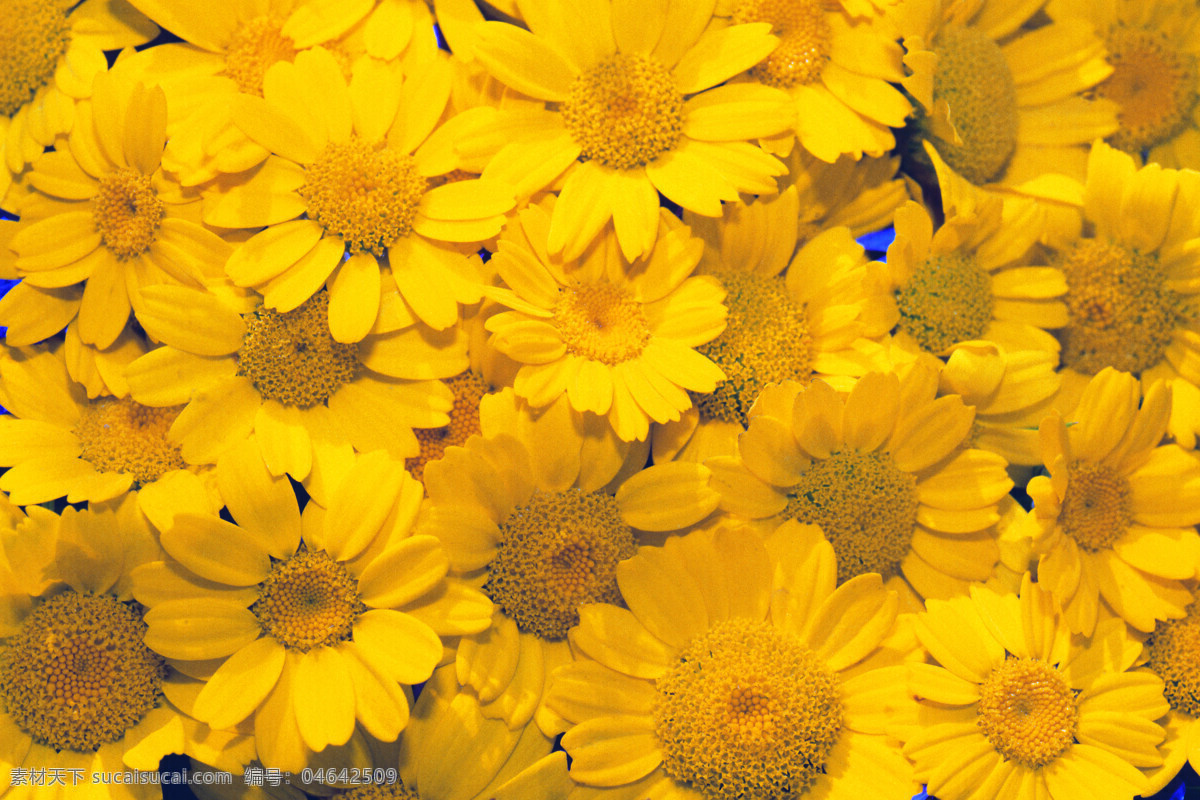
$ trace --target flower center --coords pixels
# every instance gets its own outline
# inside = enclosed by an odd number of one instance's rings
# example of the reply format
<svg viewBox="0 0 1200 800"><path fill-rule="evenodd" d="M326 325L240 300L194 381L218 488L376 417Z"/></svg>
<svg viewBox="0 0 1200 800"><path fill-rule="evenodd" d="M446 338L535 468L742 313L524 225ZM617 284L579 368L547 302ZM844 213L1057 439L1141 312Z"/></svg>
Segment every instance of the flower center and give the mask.
<svg viewBox="0 0 1200 800"><path fill-rule="evenodd" d="M37 605L0 655L0 703L16 724L39 744L59 750L89 752L120 739L159 702L165 669L164 661L142 644L146 626L137 612L112 597L80 594L69 590Z"/></svg>
<svg viewBox="0 0 1200 800"><path fill-rule="evenodd" d="M82 448L81 457L101 471L133 474L136 488L155 481L167 472L185 467L179 445L168 439L168 431L183 407L155 408L143 406L129 399L100 398L89 403L83 410L75 431Z"/></svg>
<svg viewBox="0 0 1200 800"><path fill-rule="evenodd" d="M951 25L940 31L934 47L938 60L934 78L934 97L948 104L952 122L963 143L957 145L934 136L929 137L947 163L973 184L983 184L1000 176L1015 149L1018 121L1015 82L1003 54L995 42L979 30Z"/></svg>
<svg viewBox="0 0 1200 800"><path fill-rule="evenodd" d="M342 564L335 561L324 551L310 551L303 548L287 560L274 562L270 574L259 586L259 599L250 607L265 632L287 647L306 652L315 647L335 645L350 638L354 621L366 609L357 592L357 582Z"/></svg>
<svg viewBox="0 0 1200 800"><path fill-rule="evenodd" d="M328 234L342 237L351 255L367 250L381 257L394 241L409 234L418 206L427 187L427 181L418 172L415 160L410 156L388 148L382 142L372 143L353 137L347 142L330 142L313 163L305 167L305 184L297 191L307 204L308 217L320 223Z"/></svg>
<svg viewBox="0 0 1200 800"><path fill-rule="evenodd" d="M1164 695L1173 709L1192 717L1200 716L1200 616L1197 606L1192 605L1183 619L1158 622L1154 635L1147 641L1148 665L1165 682Z"/></svg>
<svg viewBox="0 0 1200 800"><path fill-rule="evenodd" d="M784 514L801 522L819 525L835 550L839 583L863 573L878 573L886 579L898 573L900 563L908 553L916 522L917 500L915 477L898 469L887 454L875 452L867 453L841 452L813 463L790 492Z"/></svg>
<svg viewBox="0 0 1200 800"><path fill-rule="evenodd" d="M1068 287L1066 300L1069 316L1068 326L1062 331L1064 365L1086 374L1095 374L1107 366L1137 374L1160 362L1176 326L1185 316L1182 300L1167 284L1166 274L1155 256L1128 251L1119 245L1089 239L1081 241L1064 259L1062 266Z"/></svg>
<svg viewBox="0 0 1200 800"><path fill-rule="evenodd" d="M1195 58L1172 47L1167 35L1158 31L1118 28L1111 33L1107 41L1109 63L1114 67L1112 75L1096 87L1095 94L1118 103L1119 130L1108 139L1117 148L1136 154L1170 139L1186 127L1197 101L1197 67Z"/></svg>
<svg viewBox="0 0 1200 800"><path fill-rule="evenodd" d="M990 275L969 255L951 254L931 257L918 266L905 286L895 292L900 315L900 327L914 337L921 346L931 353L942 353L957 342L981 338L991 320L993 303Z"/></svg>
<svg viewBox="0 0 1200 800"><path fill-rule="evenodd" d="M405 786L401 779L393 783L363 784L343 792L332 795L342 800L420 800L419 796Z"/></svg>
<svg viewBox="0 0 1200 800"><path fill-rule="evenodd" d="M150 177L127 166L105 175L100 181L97 194L94 200L93 213L97 229L105 246L119 260L135 257L147 251L155 240L158 229L165 216L166 206L158 196Z"/></svg>
<svg viewBox="0 0 1200 800"><path fill-rule="evenodd" d="M418 456L406 459L406 468L417 480L423 480L423 472L427 464L442 458L448 446L462 446L471 435L481 433L479 414L479 406L482 399L490 390L488 383L479 375L470 369L443 381L450 388L454 398L452 407L449 413L450 420L448 425L438 428L414 430L420 449Z"/></svg>
<svg viewBox="0 0 1200 800"><path fill-rule="evenodd" d="M789 297L783 279L733 270L714 272L728 292L725 301L728 311L725 330L715 340L695 348L725 371L726 379L709 395L693 395L693 400L703 417L746 425L748 411L767 384L793 380L808 384L812 374L813 342L804 308Z"/></svg>
<svg viewBox="0 0 1200 800"><path fill-rule="evenodd" d="M993 670L981 687L981 698L978 704L978 724L987 739L1004 758L1014 760L1030 769L1037 769L1051 763L1073 743L1078 717L1074 694L1060 673L1049 664L1035 659L1009 658L999 667Z"/></svg>
<svg viewBox="0 0 1200 800"><path fill-rule="evenodd" d="M1130 488L1127 480L1108 467L1077 459L1070 467L1066 493L1060 513L1060 525L1085 551L1092 552L1111 547L1125 532L1133 521L1129 505Z"/></svg>
<svg viewBox="0 0 1200 800"><path fill-rule="evenodd" d="M686 646L674 668L656 681L655 728L663 752L663 770L675 780L687 783L709 800L733 800L737 798L791 798L809 789L825 769L825 762L843 729L839 681L808 648L766 623L742 618L718 622Z"/></svg>
<svg viewBox="0 0 1200 800"><path fill-rule="evenodd" d="M821 0L742 0L734 12L732 19L734 23L770 22L773 26L772 33L780 37L780 43L770 55L751 70L752 76L765 84L783 88L810 84L818 80L831 52L832 30L825 17L825 9Z"/></svg>
<svg viewBox="0 0 1200 800"><path fill-rule="evenodd" d="M575 78L568 99L561 106L564 124L582 150L582 159L594 159L606 166L616 169L630 169L645 165L676 146L683 132L683 99L670 73L657 61L640 55L618 53Z"/></svg>
<svg viewBox="0 0 1200 800"><path fill-rule="evenodd" d="M233 80L241 92L262 97L263 76L269 67L280 61L293 62L297 54L293 40L281 34L282 24L276 19L264 16L254 19L237 30L234 34L232 42L225 55L225 67L221 74Z"/></svg>
<svg viewBox="0 0 1200 800"><path fill-rule="evenodd" d="M238 374L248 376L262 396L289 406L308 408L324 402L340 388L354 379L359 369L356 345L336 342L328 330L328 294L324 288L294 310L282 313L262 307L242 317L247 327L243 343L237 354Z"/></svg>
<svg viewBox="0 0 1200 800"><path fill-rule="evenodd" d="M578 285L561 290L551 322L559 332L568 351L573 354L612 365L635 358L640 355L651 335L647 319L641 305L630 290L620 286L600 283Z"/></svg>
<svg viewBox="0 0 1200 800"><path fill-rule="evenodd" d="M64 55L71 40L71 25L67 14L72 3L61 0L7 0L0 24L0 116L10 117L23 105L31 100L38 89L48 84L53 77L60 58Z"/></svg>
<svg viewBox="0 0 1200 800"><path fill-rule="evenodd" d="M534 633L546 639L561 639L578 620L578 605L593 602L620 603L615 573L617 563L637 553L631 529L621 521L616 503L612 496L571 489L556 493L536 491L527 505L515 508L501 526L497 554L489 566L489 576L482 590L525 631Z"/></svg>

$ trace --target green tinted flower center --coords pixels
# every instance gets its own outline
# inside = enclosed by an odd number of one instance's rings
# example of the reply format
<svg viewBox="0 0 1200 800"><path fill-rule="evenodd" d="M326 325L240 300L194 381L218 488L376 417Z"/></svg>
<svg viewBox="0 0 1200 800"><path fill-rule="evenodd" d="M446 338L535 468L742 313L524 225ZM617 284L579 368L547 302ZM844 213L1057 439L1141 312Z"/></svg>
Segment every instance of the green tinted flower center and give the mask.
<svg viewBox="0 0 1200 800"><path fill-rule="evenodd" d="M1095 95L1117 102L1120 129L1108 139L1116 147L1136 155L1169 139L1186 127L1197 102L1197 68L1195 56L1178 51L1163 32L1123 28L1114 29L1107 39L1108 59L1114 72L1096 88Z"/></svg>
<svg viewBox="0 0 1200 800"><path fill-rule="evenodd" d="M1130 487L1126 479L1108 467L1077 459L1070 467L1066 495L1062 504L1059 521L1064 531L1074 539L1080 547L1089 552L1110 548L1126 531L1133 522L1129 499Z"/></svg>
<svg viewBox="0 0 1200 800"><path fill-rule="evenodd" d="M50 82L61 58L66 52L71 40L71 25L67 14L72 4L63 0L6 0L0 19L0 116L9 117L16 113L21 106L30 101L38 90Z"/></svg>
<svg viewBox="0 0 1200 800"><path fill-rule="evenodd" d="M90 402L82 411L75 432L81 444L81 457L101 471L133 474L136 487L153 482L169 471L185 467L179 445L169 440L168 431L183 407L155 408L143 406L129 399L100 398Z"/></svg>
<svg viewBox="0 0 1200 800"><path fill-rule="evenodd" d="M1014 760L1031 770L1048 765L1062 754L1074 741L1078 715L1074 694L1061 674L1049 664L1035 659L1010 658L991 673L981 686L981 698L977 706L979 726L990 743L1004 758Z"/></svg>
<svg viewBox="0 0 1200 800"><path fill-rule="evenodd" d="M901 317L899 327L913 336L924 349L935 354L942 353L956 343L981 338L992 318L993 299L990 276L970 255L950 254L931 257L917 267L907 283L896 292L896 301Z"/></svg>
<svg viewBox="0 0 1200 800"><path fill-rule="evenodd" d="M1200 716L1200 617L1194 604L1188 610L1188 615L1183 619L1158 622L1154 634L1147 642L1148 666L1164 680L1164 695L1173 709L1191 717Z"/></svg>
<svg viewBox="0 0 1200 800"><path fill-rule="evenodd" d="M119 260L132 258L149 250L166 215L166 205L158 196L150 176L144 175L129 167L123 167L102 177L93 204L93 214L97 230L105 247Z"/></svg>
<svg viewBox="0 0 1200 800"><path fill-rule="evenodd" d="M259 585L259 598L251 608L261 625L264 633L273 637L286 647L306 652L314 647L331 646L351 638L354 621L367 609L358 596L356 580L342 564L332 559L326 552L302 549L288 559L274 562L267 578Z"/></svg>

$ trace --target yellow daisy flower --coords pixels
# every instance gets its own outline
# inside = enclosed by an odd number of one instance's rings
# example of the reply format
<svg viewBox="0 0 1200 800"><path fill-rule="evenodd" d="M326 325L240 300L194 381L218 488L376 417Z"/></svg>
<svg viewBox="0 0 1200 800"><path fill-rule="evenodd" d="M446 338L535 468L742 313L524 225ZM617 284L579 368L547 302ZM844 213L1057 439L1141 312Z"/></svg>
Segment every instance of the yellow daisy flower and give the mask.
<svg viewBox="0 0 1200 800"><path fill-rule="evenodd" d="M609 603L585 604L569 637L579 659L555 672L547 703L574 724L561 740L572 760L570 774L582 787L574 797L702 799L911 797L917 789L897 744L884 735L893 696L904 694L904 668L879 669L885 639L893 632L898 606L897 595L884 589L878 575L861 575L835 589L836 557L817 527L786 523L765 542L747 528L695 533L669 540L664 547L644 547L617 568L617 580L629 609Z"/></svg>
<svg viewBox="0 0 1200 800"><path fill-rule="evenodd" d="M18 346L46 339L77 318L79 339L101 350L115 343L131 314L142 311L138 287L162 283L200 287L220 281L232 246L199 223L199 197L187 194L160 170L167 111L163 91L121 81L112 72L97 76L91 98L77 104L76 123L64 145L40 158L25 179L38 191L27 199L5 255L24 279L0 301L0 317L8 326L7 343Z"/></svg>
<svg viewBox="0 0 1200 800"><path fill-rule="evenodd" d="M884 156L896 146L892 128L902 128L913 109L907 98L894 85L904 81L903 51L874 8L862 9L863 3L826 2L817 0L718 0L714 13L718 19L732 23L768 22L780 40L779 46L749 71L750 80L787 91L796 110L796 136L804 149L823 161L832 163L845 153L857 159L863 156ZM771 142L773 148L791 149L792 135L789 131L784 141Z"/></svg>
<svg viewBox="0 0 1200 800"><path fill-rule="evenodd" d="M661 211L655 246L644 261L632 265L623 258L612 234L605 234L578 261L566 262L545 252L545 237L559 203L550 200L522 211L518 222L501 238L498 252L489 262L509 289L491 289L487 296L513 310L491 316L485 326L492 334L488 344L523 365L515 376L514 390L535 408L543 408L565 393L574 409L607 417L619 437L627 441L646 439L650 422L674 421L692 402L688 392L710 393L725 375L696 349L719 334L725 325L724 291L714 278L690 276L703 251L703 243L667 211Z"/></svg>
<svg viewBox="0 0 1200 800"><path fill-rule="evenodd" d="M0 208L16 212L16 194L9 194L14 179L48 147L55 145L55 139L73 128L76 101L91 97L93 78L107 69L105 52L143 44L158 36L159 29L125 0L11 0L6 5L0 35L0 159Z"/></svg>
<svg viewBox="0 0 1200 800"><path fill-rule="evenodd" d="M1167 734L1163 747L1164 764L1150 773L1150 784L1143 794L1147 796L1164 788L1179 772L1186 762L1195 771L1200 765L1200 727L1195 723L1200 711L1200 607L1194 602L1188 607L1186 616L1175 620L1159 621L1150 637L1145 642L1145 666L1164 681L1164 695L1171 708L1164 724Z"/></svg>
<svg viewBox="0 0 1200 800"><path fill-rule="evenodd" d="M1200 168L1200 109L1197 105L1200 76L1197 60L1200 56L1200 21L1194 4L1183 0L1153 0L1149 2L1099 4L1078 0L1052 0L1045 8L1054 19L1082 20L1092 25L1104 40L1113 73L1094 89L1094 95L1117 103L1119 129L1107 138L1108 143L1139 158L1173 168Z"/></svg>
<svg viewBox="0 0 1200 800"><path fill-rule="evenodd" d="M997 505L1012 486L1002 456L968 446L975 413L955 395L938 397L938 371L917 364L903 376L873 372L861 377L844 397L822 379L803 385L792 380L766 389L758 399L746 431L737 440L737 455L713 456L689 471L671 464L652 466L623 488L622 502L643 512L626 520L646 530L677 530L704 519L714 506L707 503L682 506L677 497L704 497L715 491L721 511L754 520L780 517L820 525L838 555L838 578L842 583L862 573L878 573L906 597L944 597L964 593L970 581L987 581L999 557L993 527L1000 517Z"/></svg>
<svg viewBox="0 0 1200 800"><path fill-rule="evenodd" d="M548 236L548 250L571 261L581 255L610 220L625 258L633 261L650 252L659 230L659 192L682 207L707 216L720 216L722 201L735 201L740 193L772 193L784 166L747 140L778 134L794 125L794 113L783 91L750 83L718 85L758 63L778 44L767 22L707 29L716 0L668 0L649 14L639 6L605 0L579 8L569 19L559 14L557 0L521 3L531 31L498 21L480 25L474 56L490 73L510 87L549 104L545 109L480 115L479 128L503 125L513 133L482 173L510 182L522 198L562 181Z"/></svg>
<svg viewBox="0 0 1200 800"><path fill-rule="evenodd" d="M1100 599L1137 631L1152 632L1156 620L1180 618L1193 598L1182 582L1194 578L1200 565L1200 538L1193 527L1200 521L1200 461L1177 445L1162 445L1171 411L1171 390L1162 382L1155 382L1143 396L1136 378L1107 367L1090 381L1068 424L1057 413L1042 422L1043 459L1050 475L1031 478L1027 488L1044 531L1036 545L1039 551L1038 580L1062 607L1070 630L1089 635L1096 623Z"/></svg>
<svg viewBox="0 0 1200 800"><path fill-rule="evenodd" d="M1200 343L1197 339L1196 295L1200 287L1200 260L1189 243L1200 235L1200 219L1195 212L1200 202L1200 176L1189 170L1165 170L1154 164L1138 168L1132 157L1098 141L1090 155L1084 205L1085 233L1060 246L1055 259L1067 278L1067 326L1061 330L1064 394L1076 399L1089 378L1107 366L1140 376L1144 392L1157 379L1200 387ZM1173 412L1172 433L1184 440L1200 427L1200 406L1193 390L1181 393Z"/></svg>
<svg viewBox="0 0 1200 800"><path fill-rule="evenodd" d="M384 450L398 460L418 456L420 448L412 429L445 426L454 400L451 390L436 379L459 374L469 365L460 331L432 332L417 324L394 288L386 290L373 332L356 345L336 342L330 333L331 300L322 289L295 309L283 314L258 304L257 300L178 287L150 287L142 292L148 307L143 324L149 334L165 344L130 363L125 372L133 401L156 408L183 406L168 432L187 464L213 464L223 451L253 434L273 475L291 474L322 502L327 501L330 470L345 464L352 451Z"/></svg>
<svg viewBox="0 0 1200 800"><path fill-rule="evenodd" d="M645 462L646 446L620 442L602 420L573 413L564 397L535 415L508 390L484 399L481 409L483 436L471 437L464 447L449 447L442 459L426 465L425 484L428 495L417 532L440 538L454 572L478 587L496 603L496 613L487 634L460 641L456 657L458 681L476 693L485 717L502 719L516 729L533 717L547 735L561 731L560 722L540 705L545 677L556 666L571 659L565 633L577 622L580 603L617 600L614 572L617 562L634 554L636 547L631 528L623 522L612 490Z"/></svg>
<svg viewBox="0 0 1200 800"><path fill-rule="evenodd" d="M133 499L82 512L67 507L60 516L37 506L29 509L29 517L11 528L0 527L0 583L3 593L0 633L0 757L6 766L0 777L0 794L12 798L44 796L45 786L13 782L17 769L62 770L68 789L77 774L80 782L74 790L115 798L148 800L161 794L157 785L93 785L94 774L136 770L157 772L161 759L172 752L200 756L217 746L226 754L221 763L229 768L253 755L252 738L235 732L214 731L184 715L174 700L184 678L168 669L165 661L142 642L147 628L142 608L130 596L130 572L160 552Z"/></svg>
<svg viewBox="0 0 1200 800"><path fill-rule="evenodd" d="M934 663L910 665L910 688L920 700L919 725L908 737L903 751L914 763L917 778L926 782L929 793L945 800L985 797L1006 800L1042 797L1055 800L1083 797L1128 800L1145 792L1146 776L1138 769L1155 767L1163 761L1158 748L1165 734L1157 719L1167 712L1161 679L1144 670L1129 671L1141 648L1118 619L1098 627L1091 640L1071 636L1050 595L1026 575L1019 596L973 585L970 596L946 602L928 601L928 610L915 619L916 634Z"/></svg>
<svg viewBox="0 0 1200 800"><path fill-rule="evenodd" d="M405 301L425 323L442 330L457 321L459 303L476 303L482 295L468 245L497 235L514 200L510 188L494 180L437 181L454 168L421 147L437 123L450 93L451 69L446 59L434 59L401 82L400 70L370 59L357 61L348 85L334 56L321 47L298 54L294 63L278 62L267 71L262 98L240 93L234 100L235 122L249 137L273 153L250 177L206 194L204 220L212 225L234 228L265 227L236 250L225 267L235 284L260 289L268 307L283 313L296 308L327 283L330 296L330 331L339 343L359 342L371 329L379 309L382 268L389 267Z"/></svg>
<svg viewBox="0 0 1200 800"><path fill-rule="evenodd" d="M906 62L912 71L904 84L924 110L912 124L954 170L974 184L992 186L1051 200L1079 204L1078 182L1083 180L1087 143L1116 131L1116 106L1105 100L1089 101L1082 96L1113 72L1104 57L1104 45L1088 23L1063 21L1023 30L1043 3L1001 0L961 3L944 0L904 0L891 13L908 51ZM910 153L923 160L920 146Z"/></svg>
<svg viewBox="0 0 1200 800"><path fill-rule="evenodd" d="M695 411L686 411L680 421L657 427L654 433L654 457L657 464L676 458L694 460L733 453L735 437L744 430L753 404L768 385L790 380L805 383L818 376L846 389L854 378L878 366L862 348L865 340L881 337L895 324L896 312L883 265L869 260L849 229L841 226L811 233L805 229L801 189L789 186L776 197L726 205L722 220L710 221L688 214L685 218L708 245L699 271L720 281L727 291L725 302L729 309L725 330L711 341L696 348L724 371L726 378L710 394L694 394Z"/></svg>
<svg viewBox="0 0 1200 800"><path fill-rule="evenodd" d="M0 353L0 404L11 413L0 417L0 466L9 467L0 478L0 489L8 493L11 501L19 505L39 504L64 497L70 502L101 502L124 496L127 492L151 485L175 471L187 468L178 444L170 440L167 432L181 410L180 406L156 408L144 406L126 397L100 396L89 400L81 386L69 377L61 356L43 348L28 348Z"/></svg>
<svg viewBox="0 0 1200 800"><path fill-rule="evenodd" d="M146 607L148 647L206 681L192 708L196 717L219 729L252 717L259 757L265 765L296 772L308 764L311 752L346 743L357 727L384 741L393 741L408 721L410 695L404 687L427 680L443 654L442 638L481 631L490 623L491 602L473 590L446 581L447 560L435 538L414 535L411 527L421 501L421 486L383 452L359 457L336 485L328 509L311 500L302 515L288 479L271 477L253 443L244 443L221 458L217 470L219 486L235 525L182 504L160 541L173 561L151 563L134 572L134 594Z"/></svg>
<svg viewBox="0 0 1200 800"><path fill-rule="evenodd" d="M395 800L553 800L565 800L572 784L567 774L566 755L561 751L551 753L553 741L532 724L511 729L504 721L485 717L476 696L459 688L453 663L437 669L431 679L422 687L403 737L399 741L400 796ZM373 800L374 796L363 794L360 800ZM356 800L351 793L345 800Z"/></svg>

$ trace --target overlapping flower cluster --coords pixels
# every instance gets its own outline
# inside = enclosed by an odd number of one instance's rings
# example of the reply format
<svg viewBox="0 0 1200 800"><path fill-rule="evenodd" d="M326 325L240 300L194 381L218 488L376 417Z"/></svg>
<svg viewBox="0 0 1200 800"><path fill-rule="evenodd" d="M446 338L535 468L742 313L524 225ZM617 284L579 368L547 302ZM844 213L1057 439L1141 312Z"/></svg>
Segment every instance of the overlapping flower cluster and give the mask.
<svg viewBox="0 0 1200 800"><path fill-rule="evenodd" d="M435 0L6 0L0 39L0 278L18 282L0 302L0 614L0 796L42 797L29 772L153 770L172 753L209 770L277 769L295 780L267 792L435 800L676 800L909 798L924 785L941 800L1123 798L1154 794L1200 758L1200 455L1200 8L1181 0ZM89 787L116 797L154 796L155 785ZM856 239L884 228L895 234L874 254Z"/></svg>

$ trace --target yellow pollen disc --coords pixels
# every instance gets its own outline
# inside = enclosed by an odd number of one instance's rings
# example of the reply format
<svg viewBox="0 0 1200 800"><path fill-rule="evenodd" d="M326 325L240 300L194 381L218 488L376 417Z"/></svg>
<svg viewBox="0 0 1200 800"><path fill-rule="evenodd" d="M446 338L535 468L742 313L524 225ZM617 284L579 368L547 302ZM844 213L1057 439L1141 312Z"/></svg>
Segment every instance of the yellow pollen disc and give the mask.
<svg viewBox="0 0 1200 800"><path fill-rule="evenodd" d="M166 205L158 196L150 177L126 166L101 178L92 213L104 246L119 260L135 257L147 251L155 240L158 229L165 216Z"/></svg>
<svg viewBox="0 0 1200 800"><path fill-rule="evenodd" d="M315 647L335 645L350 638L354 621L366 609L357 592L357 582L341 564L333 560L326 552L302 549L289 559L275 562L269 575L259 586L259 600L250 608L258 619L265 634L270 635L286 647L306 652Z"/></svg>
<svg viewBox="0 0 1200 800"><path fill-rule="evenodd" d="M842 452L812 463L796 486L790 490L785 515L803 522L820 526L833 547L837 558L839 583L864 573L879 573L885 579L898 573L900 563L908 553L915 527L918 502L915 477L898 469L887 454Z"/></svg>
<svg viewBox="0 0 1200 800"><path fill-rule="evenodd" d="M780 44L767 58L751 70L751 74L762 83L782 88L811 84L818 80L829 58L832 40L832 30L825 16L826 11L823 0L741 0L732 17L734 23L770 22L773 26L772 33L780 37Z"/></svg>
<svg viewBox="0 0 1200 800"><path fill-rule="evenodd" d="M1165 273L1155 256L1128 251L1119 245L1088 239L1080 242L1063 260L1062 267L1068 287L1066 299L1069 317L1068 325L1060 334L1063 341L1062 363L1082 373L1095 374L1107 366L1137 374L1160 362L1176 328L1187 317L1182 299L1168 287Z"/></svg>
<svg viewBox="0 0 1200 800"><path fill-rule="evenodd" d="M450 421L447 426L431 429L414 429L420 448L419 455L405 460L406 469L418 480L423 480L423 471L427 464L442 459L447 447L464 445L467 439L472 435L481 433L479 414L479 406L482 399L489 391L490 387L481 376L470 370L443 381L451 390L454 396L453 405L449 413Z"/></svg>
<svg viewBox="0 0 1200 800"><path fill-rule="evenodd" d="M618 53L575 78L568 99L560 106L565 126L582 149L581 159L593 159L613 169L630 169L648 164L677 145L683 131L683 99L670 73L656 60L641 55Z"/></svg>
<svg viewBox="0 0 1200 800"><path fill-rule="evenodd" d="M812 377L813 342L804 308L789 297L783 279L730 270L713 273L727 289L726 305L728 309L726 328L719 337L695 349L716 363L727 377L710 395L692 395L702 417L746 425L748 412L762 390L769 384L792 380L807 384Z"/></svg>
<svg viewBox="0 0 1200 800"><path fill-rule="evenodd" d="M1113 67L1112 75L1095 88L1095 95L1117 102L1120 129L1107 140L1117 148L1136 154L1162 143L1181 132L1187 125L1197 101L1197 67L1195 58L1174 48L1166 34L1158 31L1118 28L1108 38L1108 61Z"/></svg>
<svg viewBox="0 0 1200 800"><path fill-rule="evenodd" d="M907 283L895 293L900 316L900 328L911 334L924 349L935 354L943 352L958 342L981 338L992 318L993 299L990 276L970 255L951 254L931 257L918 266Z"/></svg>
<svg viewBox="0 0 1200 800"><path fill-rule="evenodd" d="M257 17L234 32L232 42L225 55L225 67L221 74L233 80L241 92L262 97L263 77L267 69L277 62L284 61L290 63L294 61L297 51L291 38L282 35L280 21L269 17Z"/></svg>
<svg viewBox="0 0 1200 800"><path fill-rule="evenodd" d="M160 701L165 662L144 645L145 623L134 609L112 597L81 594L69 590L38 604L0 653L0 705L11 717L13 722L42 746L90 753L105 744L118 741Z"/></svg>
<svg viewBox="0 0 1200 800"><path fill-rule="evenodd" d="M939 153L950 166L972 183L982 184L1000 177L1016 147L1018 117L1015 83L1003 53L993 40L978 29L948 26L939 33L934 48L938 58L934 79L934 98L948 103L952 122L963 143L959 145L930 136Z"/></svg>
<svg viewBox="0 0 1200 800"><path fill-rule="evenodd" d="M336 342L328 330L328 293L323 289L294 310L282 313L263 307L243 317L246 327L243 343L237 354L238 374L247 376L264 398L273 399L285 405L306 408L322 403L357 375L359 364L356 345Z"/></svg>
<svg viewBox="0 0 1200 800"><path fill-rule="evenodd" d="M0 117L10 117L23 105L32 99L37 90L48 84L52 79L60 59L65 53L71 40L71 26L67 12L74 3L61 0L6 0L0 19Z"/></svg>
<svg viewBox="0 0 1200 800"><path fill-rule="evenodd" d="M1200 716L1200 609L1193 603L1184 619L1158 622L1154 633L1147 643L1148 665L1165 683L1164 696L1174 710L1192 717Z"/></svg>
<svg viewBox="0 0 1200 800"><path fill-rule="evenodd" d="M1085 551L1092 552L1111 547L1126 531L1134 521L1129 506L1130 487L1127 480L1108 467L1077 459L1070 467L1066 494L1060 511L1059 524Z"/></svg>
<svg viewBox="0 0 1200 800"><path fill-rule="evenodd" d="M488 568L489 576L482 590L524 630L547 639L561 639L578 620L578 606L585 602L621 602L615 576L617 562L635 555L636 547L631 530L620 518L615 500L609 495L570 489L560 493L536 491L528 503L514 510L501 525L497 554Z"/></svg>
<svg viewBox="0 0 1200 800"><path fill-rule="evenodd" d="M129 399L100 398L92 401L83 409L75 433L82 446L81 458L101 471L133 474L136 488L156 480L167 472L185 467L179 445L167 439L168 430L183 407L155 408L143 406Z"/></svg>
<svg viewBox="0 0 1200 800"><path fill-rule="evenodd" d="M981 686L981 698L978 704L978 725L997 752L1007 759L1014 760L1031 770L1048 765L1061 755L1074 741L1078 716L1074 693L1061 674L1048 663L1036 659L1010 658L993 670Z"/></svg>
<svg viewBox="0 0 1200 800"><path fill-rule="evenodd" d="M764 622L741 618L718 622L687 645L670 671L656 681L655 730L663 755L663 769L671 778L689 785L709 800L756 798L779 800L800 796L824 773L825 763L842 730L842 707L839 682L813 653L790 636Z"/></svg>
<svg viewBox="0 0 1200 800"><path fill-rule="evenodd" d="M305 167L305 184L297 191L307 204L307 216L322 225L328 234L342 237L351 255L366 251L382 257L396 240L409 234L419 204L429 184L418 172L415 160L410 156L386 147L383 142L372 143L353 136L348 142L330 142L313 163Z"/></svg>
<svg viewBox="0 0 1200 800"><path fill-rule="evenodd" d="M627 288L610 284L582 284L560 290L551 323L559 332L568 351L573 354L612 365L635 358L640 355L651 335L649 325L641 304Z"/></svg>

